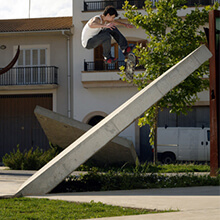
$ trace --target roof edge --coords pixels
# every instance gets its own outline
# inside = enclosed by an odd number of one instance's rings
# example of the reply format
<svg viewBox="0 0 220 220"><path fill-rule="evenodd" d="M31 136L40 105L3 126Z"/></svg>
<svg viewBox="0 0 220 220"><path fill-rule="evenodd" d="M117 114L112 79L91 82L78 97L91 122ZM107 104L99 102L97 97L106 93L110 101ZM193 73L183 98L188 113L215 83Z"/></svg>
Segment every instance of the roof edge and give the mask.
<svg viewBox="0 0 220 220"><path fill-rule="evenodd" d="M32 33L43 33L56 32L60 32L62 33L63 31L67 31L71 32L72 35L72 31L73 27L66 29L59 29L55 30L57 29L51 30L43 30L27 31L17 31L9 32L11 31L5 32L0 32L0 35L7 34L17 34Z"/></svg>

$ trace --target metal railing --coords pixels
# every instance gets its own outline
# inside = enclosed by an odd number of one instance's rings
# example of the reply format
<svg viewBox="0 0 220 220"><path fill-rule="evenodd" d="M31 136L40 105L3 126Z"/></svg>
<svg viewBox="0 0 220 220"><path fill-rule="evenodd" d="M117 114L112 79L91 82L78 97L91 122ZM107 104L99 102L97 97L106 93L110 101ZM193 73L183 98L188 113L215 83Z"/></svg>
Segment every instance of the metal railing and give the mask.
<svg viewBox="0 0 220 220"><path fill-rule="evenodd" d="M116 63L112 64L106 64L102 61L90 61L88 62L84 60L84 71L95 71L99 70L97 71L104 70L119 70L119 67L125 64L124 61L117 61Z"/></svg>
<svg viewBox="0 0 220 220"><path fill-rule="evenodd" d="M116 71L120 71L119 68L121 66L126 66L124 59L123 61L117 61L116 63L112 64L105 64L102 60L100 61L89 61L89 62L84 60L84 71L98 71L107 70ZM138 67L135 68L137 69L143 69L143 67L142 66L138 66Z"/></svg>
<svg viewBox="0 0 220 220"><path fill-rule="evenodd" d="M58 67L52 66L46 66L44 67L18 67L10 69L9 71L1 75L0 76L0 86L17 85L35 85L54 84L58 84Z"/></svg>
<svg viewBox="0 0 220 220"><path fill-rule="evenodd" d="M108 0L104 1L84 1L84 7L83 11L97 11L104 10L105 7L109 5L113 5L116 9L122 9L123 3L124 5L124 0ZM220 3L220 0L188 0L186 4L184 4L190 7L190 6L201 5L205 6L206 5L213 5L215 1ZM129 3L132 5L136 5L140 10L144 5L145 0L129 0ZM155 7L155 3L159 1L157 0L152 0L153 4L153 7Z"/></svg>
<svg viewBox="0 0 220 220"><path fill-rule="evenodd" d="M122 9L123 3L124 5L124 0L109 0L107 1L84 1L84 11L95 11L104 10L105 7L109 5L113 5L116 9ZM129 1L133 6L133 4L137 5L138 8L142 8L144 5L145 0L132 0L134 1Z"/></svg>
<svg viewBox="0 0 220 220"><path fill-rule="evenodd" d="M212 5L216 2L219 2L220 4L220 0L187 0L187 2L188 3L184 4L190 7L191 5L191 7L196 5L200 5L204 6L208 5Z"/></svg>

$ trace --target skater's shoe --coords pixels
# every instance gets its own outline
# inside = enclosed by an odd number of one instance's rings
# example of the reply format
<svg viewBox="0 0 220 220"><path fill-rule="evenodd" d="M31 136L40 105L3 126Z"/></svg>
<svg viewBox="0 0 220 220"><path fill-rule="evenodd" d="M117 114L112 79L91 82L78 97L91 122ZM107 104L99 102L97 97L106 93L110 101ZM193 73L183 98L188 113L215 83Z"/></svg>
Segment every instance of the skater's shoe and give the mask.
<svg viewBox="0 0 220 220"><path fill-rule="evenodd" d="M123 53L125 57L130 53L132 52L136 45L131 45L133 46L128 46L123 52Z"/></svg>
<svg viewBox="0 0 220 220"><path fill-rule="evenodd" d="M105 57L104 60L105 64L113 64L117 62L117 58L112 57L108 58Z"/></svg>

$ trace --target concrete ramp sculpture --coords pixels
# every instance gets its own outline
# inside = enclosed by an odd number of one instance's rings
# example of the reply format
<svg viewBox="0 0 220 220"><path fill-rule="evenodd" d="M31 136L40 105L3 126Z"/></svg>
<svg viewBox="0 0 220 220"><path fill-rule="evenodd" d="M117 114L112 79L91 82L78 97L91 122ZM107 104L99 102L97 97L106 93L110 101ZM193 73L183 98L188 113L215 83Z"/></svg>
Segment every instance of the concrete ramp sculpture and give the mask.
<svg viewBox="0 0 220 220"><path fill-rule="evenodd" d="M36 116L48 139L53 145L57 145L60 147L65 148L75 141L87 131L92 128L92 126L76 120L66 117L62 115L41 107L37 106L34 111L35 115ZM120 137L116 136L113 140L106 144L103 148L93 155L90 159L91 160L100 164L112 164L121 163L119 164L130 163L134 164L139 161L134 147L133 142L125 138Z"/></svg>
<svg viewBox="0 0 220 220"><path fill-rule="evenodd" d="M93 127L43 167L27 180L20 188L15 195L16 196L41 195L49 192L63 180L78 167L86 161L111 140L132 123L149 108L185 79L201 65L211 57L212 55L205 45L198 48L147 86L119 107L95 126Z"/></svg>

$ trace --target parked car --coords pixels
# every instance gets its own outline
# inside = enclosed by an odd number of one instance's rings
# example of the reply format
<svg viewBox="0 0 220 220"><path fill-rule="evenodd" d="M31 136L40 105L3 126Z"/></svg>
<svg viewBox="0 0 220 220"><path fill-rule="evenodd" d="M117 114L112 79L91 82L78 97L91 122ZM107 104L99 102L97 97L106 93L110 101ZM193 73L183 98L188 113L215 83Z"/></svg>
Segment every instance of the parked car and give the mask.
<svg viewBox="0 0 220 220"><path fill-rule="evenodd" d="M158 153L158 159L164 163L171 163L177 161L210 161L210 128L188 127L169 127L165 128L159 127L158 130L158 145L157 149Z"/></svg>

